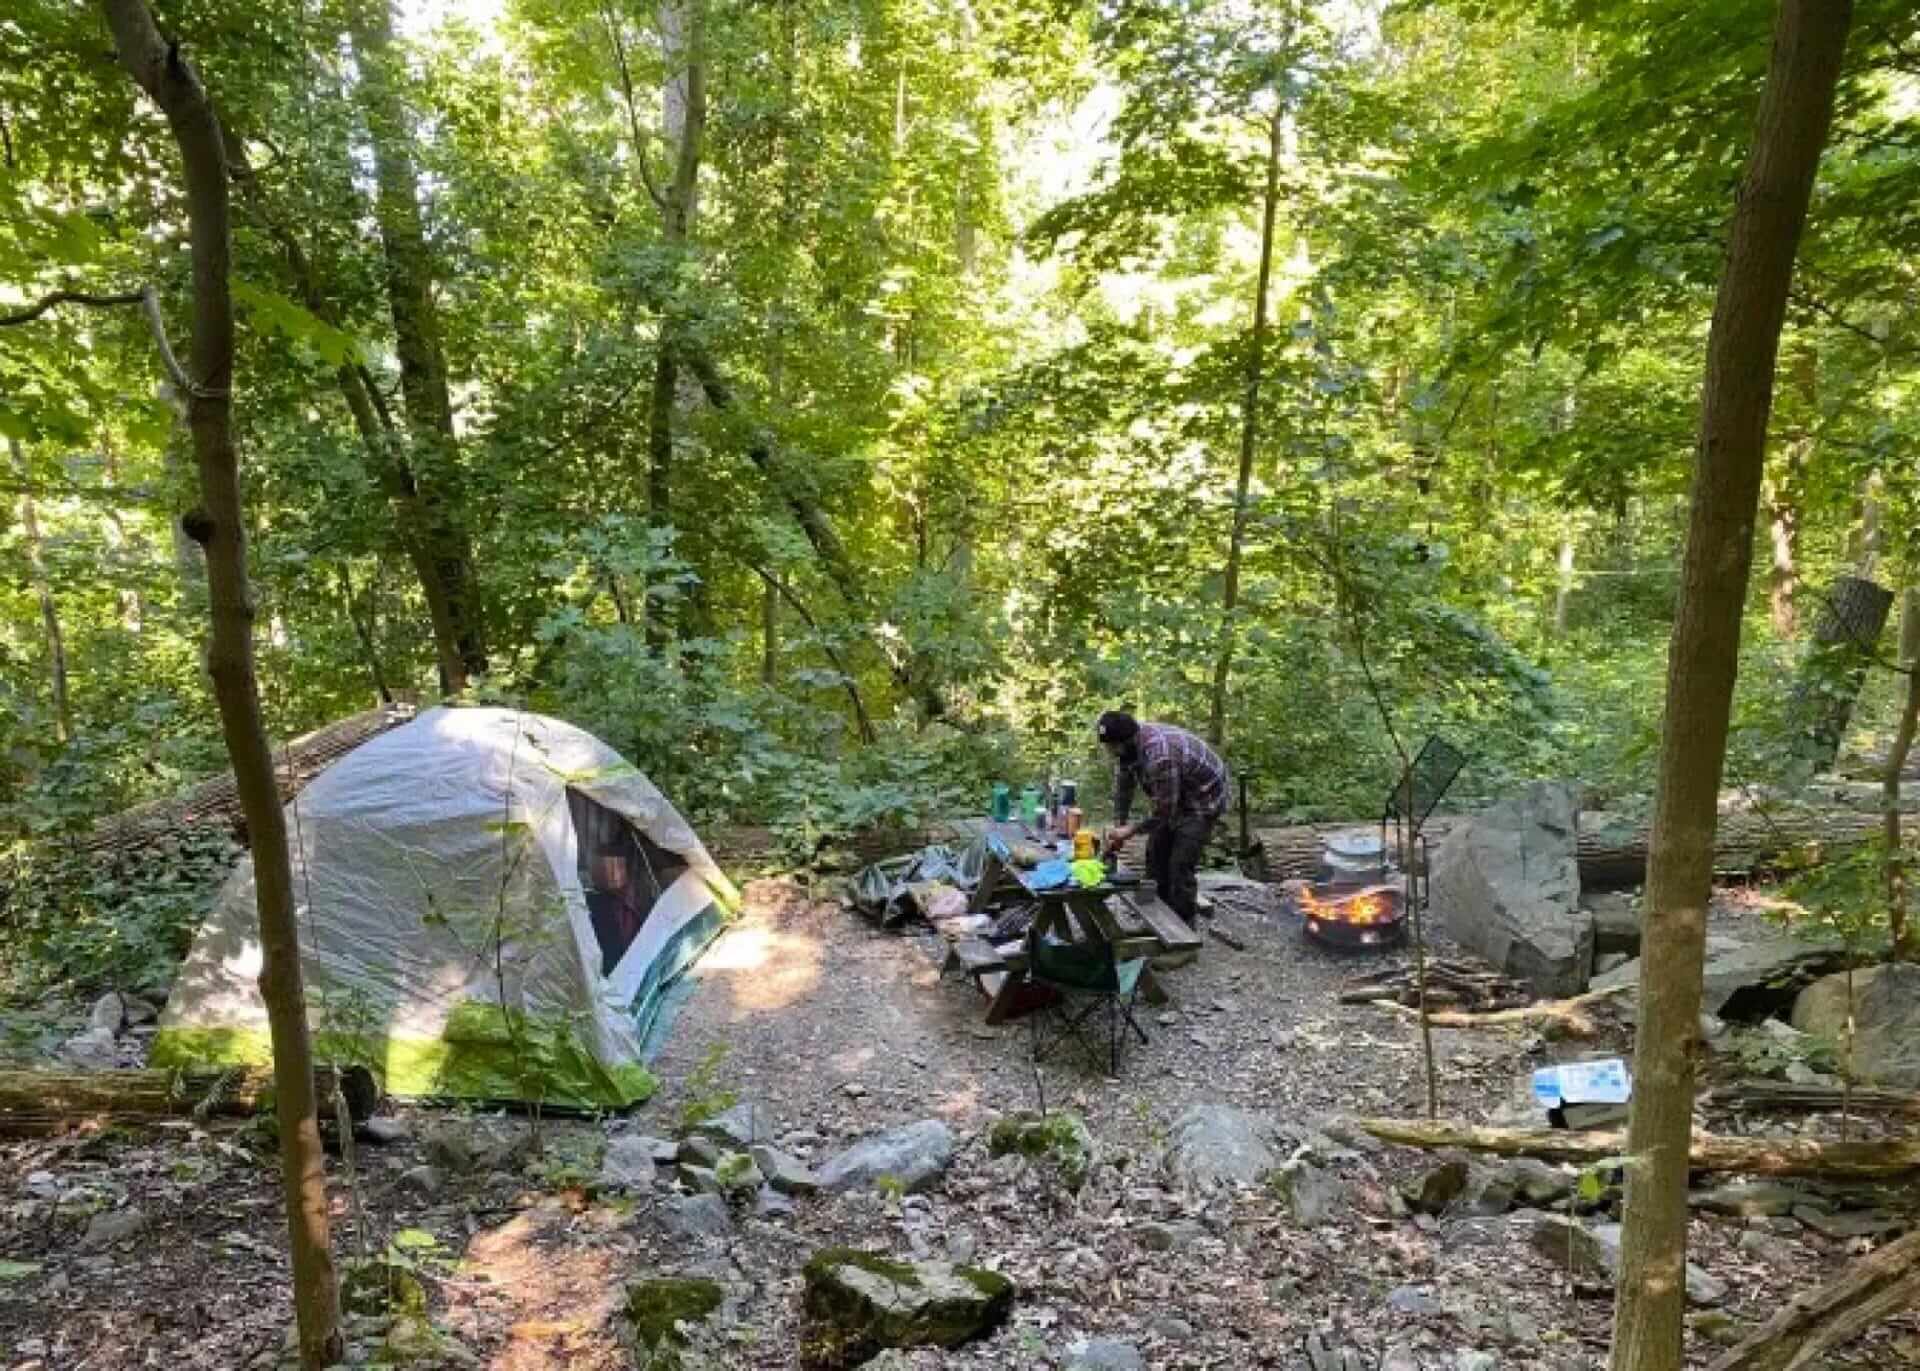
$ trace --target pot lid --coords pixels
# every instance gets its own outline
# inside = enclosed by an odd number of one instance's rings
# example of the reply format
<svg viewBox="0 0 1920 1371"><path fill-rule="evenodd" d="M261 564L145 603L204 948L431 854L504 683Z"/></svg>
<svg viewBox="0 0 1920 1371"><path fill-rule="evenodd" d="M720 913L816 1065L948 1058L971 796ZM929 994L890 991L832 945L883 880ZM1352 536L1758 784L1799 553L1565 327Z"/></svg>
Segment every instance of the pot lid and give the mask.
<svg viewBox="0 0 1920 1371"><path fill-rule="evenodd" d="M1356 830L1348 832L1330 835L1323 840L1323 848L1332 855L1349 860L1380 860L1384 852L1384 845L1377 831Z"/></svg>

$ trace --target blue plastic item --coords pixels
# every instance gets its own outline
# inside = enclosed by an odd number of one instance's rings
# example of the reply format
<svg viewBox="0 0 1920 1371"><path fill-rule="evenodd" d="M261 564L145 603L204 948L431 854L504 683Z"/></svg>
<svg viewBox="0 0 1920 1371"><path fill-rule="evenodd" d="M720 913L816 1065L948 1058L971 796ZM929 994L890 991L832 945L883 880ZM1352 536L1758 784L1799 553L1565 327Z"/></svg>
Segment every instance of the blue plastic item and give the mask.
<svg viewBox="0 0 1920 1371"><path fill-rule="evenodd" d="M1026 876L1025 883L1030 890L1051 890L1069 885L1073 879L1070 864L1063 859L1052 859L1039 864Z"/></svg>

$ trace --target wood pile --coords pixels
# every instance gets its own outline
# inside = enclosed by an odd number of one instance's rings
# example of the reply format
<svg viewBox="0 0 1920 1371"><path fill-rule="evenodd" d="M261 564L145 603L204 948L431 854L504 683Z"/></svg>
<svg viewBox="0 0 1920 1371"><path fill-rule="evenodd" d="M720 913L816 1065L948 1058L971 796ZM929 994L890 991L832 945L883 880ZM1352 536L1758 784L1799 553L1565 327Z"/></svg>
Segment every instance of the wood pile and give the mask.
<svg viewBox="0 0 1920 1371"><path fill-rule="evenodd" d="M1501 974L1458 961L1432 957L1426 966L1426 1003L1431 1010L1441 1008L1479 1012L1503 1010L1527 1005L1534 998L1526 987ZM1367 1004L1388 1001L1411 1007L1419 1006L1417 976L1412 966L1374 972L1348 981L1339 992L1340 1004Z"/></svg>

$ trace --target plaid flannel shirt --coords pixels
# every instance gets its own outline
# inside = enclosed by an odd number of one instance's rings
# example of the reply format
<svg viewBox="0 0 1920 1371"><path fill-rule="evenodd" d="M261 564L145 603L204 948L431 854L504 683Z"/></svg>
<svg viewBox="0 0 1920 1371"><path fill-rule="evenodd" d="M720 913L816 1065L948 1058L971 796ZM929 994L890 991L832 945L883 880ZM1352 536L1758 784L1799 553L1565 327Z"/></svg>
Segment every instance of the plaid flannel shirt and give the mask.
<svg viewBox="0 0 1920 1371"><path fill-rule="evenodd" d="M1227 765L1201 738L1186 730L1167 725L1141 724L1132 759L1117 764L1113 802L1115 823L1127 823L1137 785L1146 792L1153 811L1142 826L1150 830L1188 815L1216 820L1228 810L1231 779Z"/></svg>

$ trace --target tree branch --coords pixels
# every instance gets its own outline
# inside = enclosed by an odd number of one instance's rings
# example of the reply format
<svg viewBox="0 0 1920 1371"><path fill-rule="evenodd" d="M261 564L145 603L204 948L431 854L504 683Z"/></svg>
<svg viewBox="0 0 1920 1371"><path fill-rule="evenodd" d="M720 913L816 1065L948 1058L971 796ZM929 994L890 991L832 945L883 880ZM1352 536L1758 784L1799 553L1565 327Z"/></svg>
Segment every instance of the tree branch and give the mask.
<svg viewBox="0 0 1920 1371"><path fill-rule="evenodd" d="M136 291L107 295L64 289L54 290L20 311L0 316L0 327L21 325L35 320L61 304L70 303L94 307L110 307L143 304L146 288Z"/></svg>

